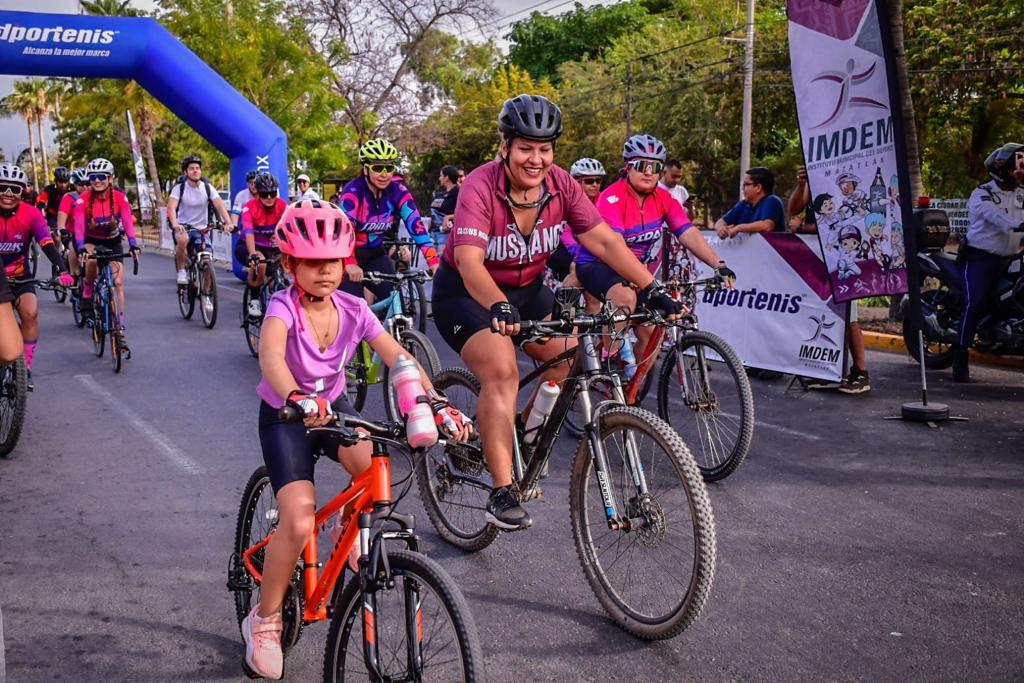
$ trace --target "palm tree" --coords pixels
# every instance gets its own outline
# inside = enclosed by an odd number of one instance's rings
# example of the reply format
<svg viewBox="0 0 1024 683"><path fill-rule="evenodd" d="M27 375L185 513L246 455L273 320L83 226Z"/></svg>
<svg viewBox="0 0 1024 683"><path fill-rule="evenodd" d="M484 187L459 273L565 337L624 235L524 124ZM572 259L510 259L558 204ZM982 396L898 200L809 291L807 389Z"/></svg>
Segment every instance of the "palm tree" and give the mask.
<svg viewBox="0 0 1024 683"><path fill-rule="evenodd" d="M80 0L81 11L86 14L106 16L140 16L143 12L131 7L130 0Z"/></svg>
<svg viewBox="0 0 1024 683"><path fill-rule="evenodd" d="M28 131L29 148L32 161L32 170L33 184L37 187L39 186L35 143L33 126L36 111L35 98L31 91L23 86L26 81L17 81L14 87L14 91L1 100L3 110L10 115L18 114L25 120Z"/></svg>
<svg viewBox="0 0 1024 683"><path fill-rule="evenodd" d="M34 108L34 117L38 134L39 145L41 152L44 182L48 181L50 177L48 158L46 149L45 128L44 124L50 111L50 106L48 96L48 87L45 81L41 79L30 79L25 82L24 89L31 94Z"/></svg>

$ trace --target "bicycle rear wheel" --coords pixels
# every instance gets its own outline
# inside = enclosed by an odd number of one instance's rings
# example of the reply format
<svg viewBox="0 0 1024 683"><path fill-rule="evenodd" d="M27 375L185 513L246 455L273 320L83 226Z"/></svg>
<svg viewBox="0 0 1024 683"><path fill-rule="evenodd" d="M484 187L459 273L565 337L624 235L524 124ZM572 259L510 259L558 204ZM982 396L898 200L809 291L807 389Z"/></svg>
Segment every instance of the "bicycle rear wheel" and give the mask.
<svg viewBox="0 0 1024 683"><path fill-rule="evenodd" d="M71 304L74 324L79 328L83 328L87 322L81 308L81 281L75 286L78 288L76 292L72 292L70 299L71 299Z"/></svg>
<svg viewBox="0 0 1024 683"><path fill-rule="evenodd" d="M425 370L431 378L442 370L436 349L427 336L414 329L403 329L395 331L399 342ZM386 414L388 420L396 420L400 418L397 395L390 381L390 369L384 364L382 379Z"/></svg>
<svg viewBox="0 0 1024 683"><path fill-rule="evenodd" d="M650 412L633 407L614 407L600 414L598 432L608 465L605 481L615 500L621 524L615 531L609 528L589 439L581 439L573 465L570 483L570 515L578 557L589 584L605 610L620 627L644 640L669 639L689 627L702 611L710 593L716 561L716 543L714 521L706 487L686 445L670 427ZM634 482L641 475L646 483L646 493Z"/></svg>
<svg viewBox="0 0 1024 683"><path fill-rule="evenodd" d="M422 333L426 334L428 313L428 304L423 284L419 281L410 278L402 281L398 286L399 293L404 314L412 320L414 328Z"/></svg>
<svg viewBox="0 0 1024 683"><path fill-rule="evenodd" d="M680 336L677 347L665 356L658 387L658 415L675 429L692 448L695 459L706 482L724 479L737 469L747 455L751 444L755 418L751 387L742 363L728 344L718 336L704 331L692 331Z"/></svg>
<svg viewBox="0 0 1024 683"><path fill-rule="evenodd" d="M218 310L217 286L215 273L212 262L207 259L202 259L198 268L198 301L202 320L207 329L211 329L216 325Z"/></svg>
<svg viewBox="0 0 1024 683"><path fill-rule="evenodd" d="M474 552L487 547L497 538L501 530L485 521L484 512L491 489L491 482L480 440L467 443L438 443L416 459L415 470L420 497L431 523L444 541L466 552ZM436 389L443 390L451 402L465 414L476 420L476 399L480 390L479 382L471 372L461 368L447 368L431 379Z"/></svg>
<svg viewBox="0 0 1024 683"><path fill-rule="evenodd" d="M106 309L105 294L103 297L94 295L94 306L92 326L92 336L94 347L94 352L97 357L102 357L105 349L105 339L107 331L107 325L109 313Z"/></svg>
<svg viewBox="0 0 1024 683"><path fill-rule="evenodd" d="M67 290L61 286L53 286L52 292L57 303L63 303L67 297ZM51 273L52 279L56 279L61 274L61 269L56 266L51 265ZM62 259L66 262L66 253L63 250L61 251Z"/></svg>
<svg viewBox="0 0 1024 683"><path fill-rule="evenodd" d="M234 592L236 616L239 627L251 610L259 601L259 585L247 569L242 559L244 551L265 538L277 527L279 512L266 466L260 466L251 475L244 489L237 520L234 548L229 565L228 588ZM301 573L297 568L286 594L282 609L284 628L282 634L282 646L286 651L298 642L303 627L304 595L301 584ZM253 565L262 574L265 555L264 548L253 556Z"/></svg>
<svg viewBox="0 0 1024 683"><path fill-rule="evenodd" d="M386 557L393 581L365 595L361 592L358 578L349 581L335 603L325 651L323 680L327 683L361 681L461 681L467 683L484 680L484 660L479 637L468 606L456 583L436 562L419 553L403 550L389 550ZM378 672L369 671L364 648L376 649Z"/></svg>
<svg viewBox="0 0 1024 683"><path fill-rule="evenodd" d="M242 326L248 348L253 357L258 357L259 344L262 321L262 316L253 316L249 315L248 310L249 303L251 299L250 287L246 286L243 294L242 309Z"/></svg>
<svg viewBox="0 0 1024 683"><path fill-rule="evenodd" d="M0 457L6 457L17 445L24 422L27 399L27 370L24 354L11 364L0 366Z"/></svg>

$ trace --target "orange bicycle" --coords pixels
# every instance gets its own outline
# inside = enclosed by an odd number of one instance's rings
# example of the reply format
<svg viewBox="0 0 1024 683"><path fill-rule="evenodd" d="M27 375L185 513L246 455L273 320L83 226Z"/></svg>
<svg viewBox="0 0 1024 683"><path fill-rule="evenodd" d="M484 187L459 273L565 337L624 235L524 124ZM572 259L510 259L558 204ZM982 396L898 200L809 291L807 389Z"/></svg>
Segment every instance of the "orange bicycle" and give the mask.
<svg viewBox="0 0 1024 683"><path fill-rule="evenodd" d="M315 513L315 529L323 530L332 517L346 508L351 511L347 526L336 542L327 544L327 562L321 563L317 534L310 537L298 562L282 608L283 621L282 648L287 652L299 639L304 625L330 618L324 661L323 681L484 681L482 649L472 616L458 586L439 564L420 553L412 516L398 513L394 508L410 490L412 478L393 500L389 447L395 447L412 460L402 423L388 422L376 423L338 414L335 425L308 429L310 434L330 434L340 447L368 439L373 442L372 466ZM259 598L265 549L280 517L266 467L261 465L250 477L243 493L227 585L234 594L239 625ZM357 543L360 553L358 574L346 583L340 582L350 551ZM282 408L284 419L302 419L294 408ZM387 547L393 543L404 545L404 549Z"/></svg>

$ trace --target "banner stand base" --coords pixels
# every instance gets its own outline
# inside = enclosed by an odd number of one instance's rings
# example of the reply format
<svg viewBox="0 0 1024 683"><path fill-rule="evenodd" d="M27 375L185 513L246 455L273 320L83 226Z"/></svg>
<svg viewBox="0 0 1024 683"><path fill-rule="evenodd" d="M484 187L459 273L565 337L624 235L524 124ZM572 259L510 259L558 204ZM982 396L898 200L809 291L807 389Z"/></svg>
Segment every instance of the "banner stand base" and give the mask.
<svg viewBox="0 0 1024 683"><path fill-rule="evenodd" d="M939 422L954 421L968 421L968 418L949 415L949 405L934 402L924 403L920 401L902 403L900 416L888 416L883 419L890 420L902 420L914 422L925 423L930 427L937 428Z"/></svg>

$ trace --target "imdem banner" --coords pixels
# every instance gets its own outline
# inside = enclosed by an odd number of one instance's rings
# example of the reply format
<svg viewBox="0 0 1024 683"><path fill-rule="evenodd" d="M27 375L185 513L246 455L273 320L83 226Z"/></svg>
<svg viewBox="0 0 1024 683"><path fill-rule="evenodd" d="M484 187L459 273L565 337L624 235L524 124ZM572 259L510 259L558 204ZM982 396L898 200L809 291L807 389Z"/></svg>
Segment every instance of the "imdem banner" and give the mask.
<svg viewBox="0 0 1024 683"><path fill-rule="evenodd" d="M789 0L787 4L792 72L803 151L822 252L836 302L842 302L863 297L904 293L907 288L906 261L893 114L887 79L886 55L879 24L879 8L873 0Z"/></svg>

